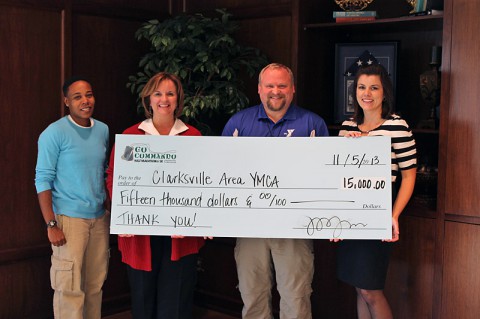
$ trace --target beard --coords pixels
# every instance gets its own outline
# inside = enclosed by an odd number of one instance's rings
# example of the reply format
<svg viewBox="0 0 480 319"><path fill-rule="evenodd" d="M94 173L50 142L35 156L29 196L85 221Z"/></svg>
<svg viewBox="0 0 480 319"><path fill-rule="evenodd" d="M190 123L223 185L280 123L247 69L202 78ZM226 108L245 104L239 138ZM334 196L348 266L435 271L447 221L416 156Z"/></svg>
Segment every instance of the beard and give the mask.
<svg viewBox="0 0 480 319"><path fill-rule="evenodd" d="M280 111L286 107L286 101L285 96L278 96L282 99L280 104L275 106L272 102L272 101L271 97L269 97L266 104L267 108L271 111L276 112ZM279 100L274 100L277 101Z"/></svg>

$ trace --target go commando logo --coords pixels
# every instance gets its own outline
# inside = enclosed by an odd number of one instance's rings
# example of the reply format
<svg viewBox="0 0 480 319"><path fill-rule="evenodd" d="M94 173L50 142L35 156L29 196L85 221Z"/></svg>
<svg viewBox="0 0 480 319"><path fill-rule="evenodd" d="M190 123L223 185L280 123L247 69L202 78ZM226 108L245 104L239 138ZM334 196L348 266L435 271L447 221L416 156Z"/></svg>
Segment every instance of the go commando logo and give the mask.
<svg viewBox="0 0 480 319"><path fill-rule="evenodd" d="M164 163L175 163L177 155L175 150L171 150L163 152L155 152L150 149L150 145L146 144L134 144L132 145L126 146L121 158L126 161L141 162Z"/></svg>

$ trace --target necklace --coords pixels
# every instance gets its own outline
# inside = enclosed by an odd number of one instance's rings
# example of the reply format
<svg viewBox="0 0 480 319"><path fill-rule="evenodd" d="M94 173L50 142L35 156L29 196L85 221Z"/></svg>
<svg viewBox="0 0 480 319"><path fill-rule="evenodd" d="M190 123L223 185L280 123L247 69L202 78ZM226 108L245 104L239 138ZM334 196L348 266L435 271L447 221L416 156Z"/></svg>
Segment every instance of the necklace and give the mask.
<svg viewBox="0 0 480 319"><path fill-rule="evenodd" d="M369 134L370 132L375 130L379 127L383 125L385 123L386 119L382 119L382 121L377 125L373 125L375 126L371 129L369 130L362 130L358 124L357 127L361 133L365 134ZM363 123L362 124L363 126Z"/></svg>

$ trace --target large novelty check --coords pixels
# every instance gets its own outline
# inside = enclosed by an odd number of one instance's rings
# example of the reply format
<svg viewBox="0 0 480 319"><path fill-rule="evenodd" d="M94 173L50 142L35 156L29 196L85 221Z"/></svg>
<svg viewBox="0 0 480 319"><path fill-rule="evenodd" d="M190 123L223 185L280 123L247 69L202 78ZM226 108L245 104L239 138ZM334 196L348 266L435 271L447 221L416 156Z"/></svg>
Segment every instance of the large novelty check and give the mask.
<svg viewBox="0 0 480 319"><path fill-rule="evenodd" d="M306 138L207 137L125 135L116 135L116 141L111 226L111 232L117 234L174 235L227 237L380 239L391 238L391 143L389 137L368 137L354 138L336 137Z"/></svg>

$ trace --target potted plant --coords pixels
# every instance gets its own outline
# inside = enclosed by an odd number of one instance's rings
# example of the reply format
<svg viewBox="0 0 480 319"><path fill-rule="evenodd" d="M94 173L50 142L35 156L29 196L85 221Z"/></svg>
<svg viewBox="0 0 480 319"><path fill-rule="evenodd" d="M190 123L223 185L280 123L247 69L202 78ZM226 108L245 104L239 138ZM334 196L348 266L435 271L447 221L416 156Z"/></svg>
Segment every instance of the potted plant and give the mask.
<svg viewBox="0 0 480 319"><path fill-rule="evenodd" d="M243 86L242 76L246 74L252 77L268 63L267 58L258 49L241 45L235 41L233 34L239 28L238 24L229 19L231 15L224 10L216 10L219 17L210 18L200 14L187 15L182 14L163 21L151 20L145 23L137 30L136 35L137 40L147 40L150 44L149 52L141 58L139 65L140 71L135 75L129 76L127 87L137 96L150 77L160 71L164 71L176 74L181 78L185 94L185 104L182 117L185 121L194 124L205 134L212 134L212 124L218 123L217 119L224 119L248 105L248 98L242 90ZM138 99L137 110L143 112L140 99Z"/></svg>

